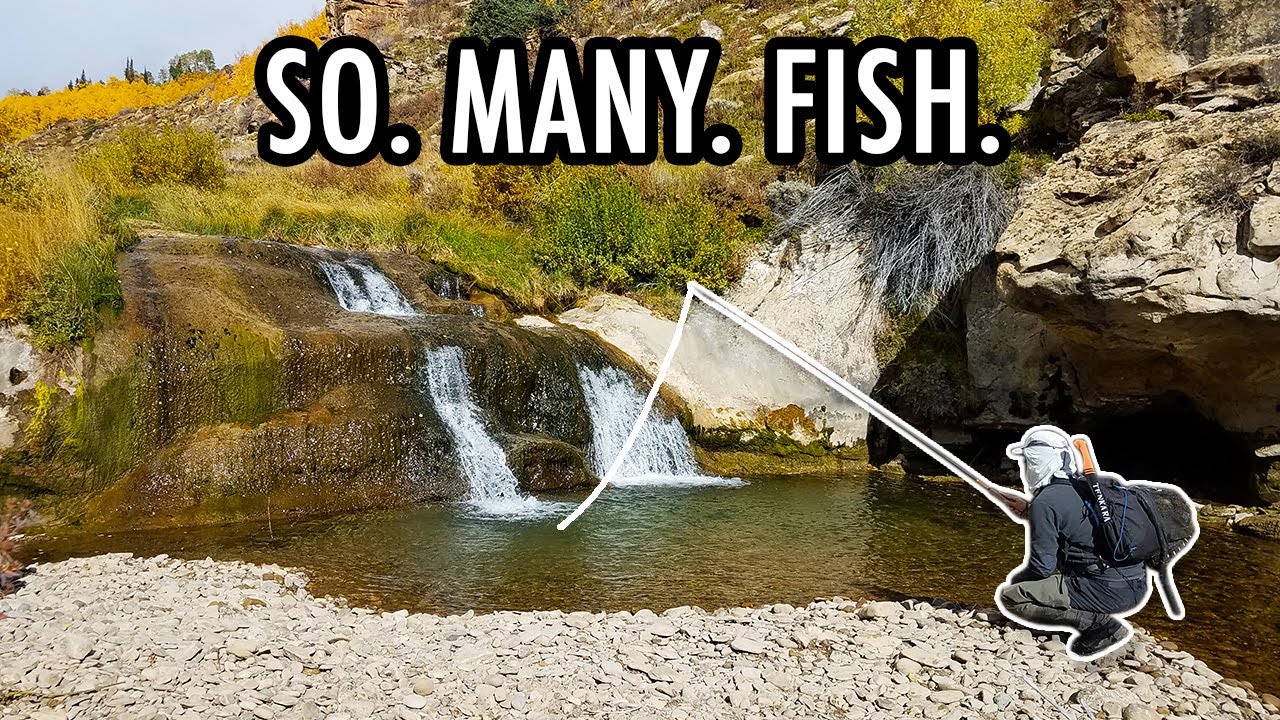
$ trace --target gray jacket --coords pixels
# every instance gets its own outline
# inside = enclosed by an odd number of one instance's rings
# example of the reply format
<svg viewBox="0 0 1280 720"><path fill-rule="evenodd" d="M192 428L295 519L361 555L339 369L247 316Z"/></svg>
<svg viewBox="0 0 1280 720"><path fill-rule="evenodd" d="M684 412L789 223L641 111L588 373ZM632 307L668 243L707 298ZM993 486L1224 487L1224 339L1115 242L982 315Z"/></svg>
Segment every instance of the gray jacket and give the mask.
<svg viewBox="0 0 1280 720"><path fill-rule="evenodd" d="M1076 609L1109 614L1124 613L1138 606L1148 593L1148 578L1146 568L1141 564L1119 568L1102 565L1094 549L1094 534L1087 507L1068 480L1056 478L1036 493L1029 506L1028 515L1030 526L1030 553L1026 567L1013 578L1013 582L1043 579L1058 571L1067 577L1068 595L1071 606Z"/></svg>

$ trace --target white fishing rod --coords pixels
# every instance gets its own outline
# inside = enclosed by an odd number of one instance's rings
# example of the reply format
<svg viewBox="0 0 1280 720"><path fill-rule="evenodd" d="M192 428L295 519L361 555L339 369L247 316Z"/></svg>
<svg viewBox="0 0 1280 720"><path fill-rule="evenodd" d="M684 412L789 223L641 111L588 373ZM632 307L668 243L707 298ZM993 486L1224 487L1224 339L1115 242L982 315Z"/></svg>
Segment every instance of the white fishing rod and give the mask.
<svg viewBox="0 0 1280 720"><path fill-rule="evenodd" d="M558 529L564 530L589 507L612 480L638 437L665 380L683 335L693 300L698 299L793 361L835 391L858 405L981 492L1015 521L1022 520L1008 502L1015 499L1024 504L1030 500L1024 493L995 484L916 428L798 348L790 342L737 307L695 282L690 282L672 340L641 412L623 446L603 478L587 498L566 518L558 524Z"/></svg>

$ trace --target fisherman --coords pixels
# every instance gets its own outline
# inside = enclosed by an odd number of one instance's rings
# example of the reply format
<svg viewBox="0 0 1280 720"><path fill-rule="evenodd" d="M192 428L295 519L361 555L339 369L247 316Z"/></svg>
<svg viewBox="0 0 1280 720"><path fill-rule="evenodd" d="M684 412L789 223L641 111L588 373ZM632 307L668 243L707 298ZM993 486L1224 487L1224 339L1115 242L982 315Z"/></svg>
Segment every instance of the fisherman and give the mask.
<svg viewBox="0 0 1280 720"><path fill-rule="evenodd" d="M1085 467L1069 436L1060 428L1041 425L1026 432L1021 442L1008 445L1007 455L1019 462L1022 481L1031 500L1027 506L1013 508L1025 517L1029 528L1026 564L1014 571L997 593L997 601L1006 616L1041 629L1070 629L1073 635L1067 649L1078 659L1091 659L1116 649L1133 635L1130 625L1117 617L1129 614L1141 606L1149 594L1147 571L1141 561L1128 565L1104 564L1095 550L1095 536L1088 509L1069 478Z"/></svg>

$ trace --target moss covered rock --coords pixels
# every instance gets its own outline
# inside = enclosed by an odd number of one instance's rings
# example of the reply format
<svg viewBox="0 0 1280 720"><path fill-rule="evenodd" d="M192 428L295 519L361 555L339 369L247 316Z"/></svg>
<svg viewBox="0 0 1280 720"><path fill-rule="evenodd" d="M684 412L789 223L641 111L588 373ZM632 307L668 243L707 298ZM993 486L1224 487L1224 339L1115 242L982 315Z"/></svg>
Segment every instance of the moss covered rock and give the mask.
<svg viewBox="0 0 1280 720"><path fill-rule="evenodd" d="M498 320L499 312L475 313L475 303L443 297L432 289L450 286L440 269L406 255L376 254L361 257L389 276L419 314L408 318L344 311L329 285L320 263L349 260L345 252L235 239L186 236L145 239L121 256L118 264L125 298L123 315L98 338L81 390L60 419L59 457L77 470L48 479L54 492L88 498L81 520L93 527L185 525L378 508L425 500L464 498L468 486L458 469L455 445L431 400L424 361L427 350L452 345L461 349L482 421L507 448L512 469L527 489L560 489L595 482L582 459L592 434L576 368L622 364L639 373L620 353L571 328L528 329Z"/></svg>

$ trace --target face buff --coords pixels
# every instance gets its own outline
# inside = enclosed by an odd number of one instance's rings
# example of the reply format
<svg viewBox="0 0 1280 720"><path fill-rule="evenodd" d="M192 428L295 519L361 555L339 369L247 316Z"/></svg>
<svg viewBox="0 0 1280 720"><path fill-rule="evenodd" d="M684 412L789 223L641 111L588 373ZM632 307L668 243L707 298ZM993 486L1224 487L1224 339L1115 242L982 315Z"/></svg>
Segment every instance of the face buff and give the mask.
<svg viewBox="0 0 1280 720"><path fill-rule="evenodd" d="M1006 452L1010 457L1021 460L1020 465L1022 480L1028 492L1034 494L1056 476L1066 478L1071 469L1067 460L1068 465L1064 465L1064 453L1070 454L1070 443L1065 434L1061 435L1050 430L1041 429L1029 433L1022 442L1010 445Z"/></svg>

